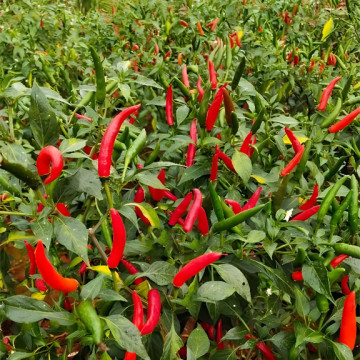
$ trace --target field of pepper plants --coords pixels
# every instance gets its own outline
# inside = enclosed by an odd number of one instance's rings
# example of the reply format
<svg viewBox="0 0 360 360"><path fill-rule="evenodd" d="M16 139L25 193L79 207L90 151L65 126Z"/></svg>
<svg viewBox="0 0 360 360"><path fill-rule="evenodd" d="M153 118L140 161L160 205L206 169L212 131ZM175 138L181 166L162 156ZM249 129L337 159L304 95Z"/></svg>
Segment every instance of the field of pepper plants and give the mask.
<svg viewBox="0 0 360 360"><path fill-rule="evenodd" d="M360 115L360 3L356 0L206 0L156 0L140 1L102 0L2 0L0 10L0 359L94 359L157 360L360 359L360 240L359 235Z"/></svg>

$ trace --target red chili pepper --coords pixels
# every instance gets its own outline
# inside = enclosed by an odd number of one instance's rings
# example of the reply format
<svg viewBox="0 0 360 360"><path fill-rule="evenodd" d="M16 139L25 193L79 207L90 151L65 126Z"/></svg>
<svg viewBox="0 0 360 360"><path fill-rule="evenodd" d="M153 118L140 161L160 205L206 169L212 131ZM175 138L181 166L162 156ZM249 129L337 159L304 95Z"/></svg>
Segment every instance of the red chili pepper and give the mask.
<svg viewBox="0 0 360 360"><path fill-rule="evenodd" d="M197 88L199 96L198 97L198 101L201 102L204 96L205 91L203 89L201 85L201 82L202 80L200 75L197 82Z"/></svg>
<svg viewBox="0 0 360 360"><path fill-rule="evenodd" d="M360 107L358 107L358 108L346 116L338 122L333 125L329 128L329 133L333 133L337 132L341 130L350 124L360 113Z"/></svg>
<svg viewBox="0 0 360 360"><path fill-rule="evenodd" d="M348 295L347 295L345 300L341 323L340 330L339 342L344 344L348 346L352 350L354 349L355 345L357 331L356 316L356 305L355 292L353 291Z"/></svg>
<svg viewBox="0 0 360 360"><path fill-rule="evenodd" d="M78 283L75 279L62 277L55 269L46 256L43 244L41 240L39 240L36 247L35 254L36 264L40 274L42 278L51 288L68 293L75 291L78 287Z"/></svg>
<svg viewBox="0 0 360 360"><path fill-rule="evenodd" d="M171 51L169 50L164 56L165 59L171 56Z"/></svg>
<svg viewBox="0 0 360 360"><path fill-rule="evenodd" d="M223 99L223 89L226 84L220 88L216 94L213 102L210 106L207 113L206 120L206 127L207 131L211 131L214 125L220 109Z"/></svg>
<svg viewBox="0 0 360 360"><path fill-rule="evenodd" d="M144 189L141 187L140 186L135 195L134 200L135 203L139 203L143 202L145 198ZM135 207L135 212L138 217L147 225L150 226L151 224L149 220L147 219L139 207Z"/></svg>
<svg viewBox="0 0 360 360"><path fill-rule="evenodd" d="M70 301L68 297L67 296L64 300L64 306L65 310L70 311L72 310L72 307Z"/></svg>
<svg viewBox="0 0 360 360"><path fill-rule="evenodd" d="M183 20L180 20L179 22L182 26L187 27L189 26L187 22Z"/></svg>
<svg viewBox="0 0 360 360"><path fill-rule="evenodd" d="M230 45L231 49L233 49L235 45L233 38L230 36L229 35Z"/></svg>
<svg viewBox="0 0 360 360"><path fill-rule="evenodd" d="M175 209L169 219L169 221L168 223L172 226L174 226L178 221L181 217L186 211L191 202L192 198L193 197L192 192L189 192L181 202Z"/></svg>
<svg viewBox="0 0 360 360"><path fill-rule="evenodd" d="M241 212L242 210L241 206L237 201L229 199L225 199L225 203L231 206L234 213L237 214Z"/></svg>
<svg viewBox="0 0 360 360"><path fill-rule="evenodd" d="M162 201L160 200L164 197L163 190L159 189L156 189L150 186L149 185L149 190L152 197L155 201ZM165 172L162 168L157 178L161 181L162 184L165 184Z"/></svg>
<svg viewBox="0 0 360 360"><path fill-rule="evenodd" d="M75 112L75 117L76 115L77 119L82 119L86 120L91 123L92 123L92 119L90 119L90 118L80 114L76 113Z"/></svg>
<svg viewBox="0 0 360 360"><path fill-rule="evenodd" d="M231 159L226 154L221 151L217 145L215 146L215 150L218 155L219 159L221 159L224 163L228 169L234 172L236 172Z"/></svg>
<svg viewBox="0 0 360 360"><path fill-rule="evenodd" d="M194 194L194 200L190 207L189 211L186 217L184 226L183 228L185 232L190 232L192 229L195 222L198 217L200 209L202 205L202 195L199 189L195 189L193 190Z"/></svg>
<svg viewBox="0 0 360 360"><path fill-rule="evenodd" d="M311 73L316 63L314 60L312 60L308 69L308 73Z"/></svg>
<svg viewBox="0 0 360 360"><path fill-rule="evenodd" d="M295 135L289 128L285 127L285 131L292 145L295 152L296 153L300 151L301 151L302 147L301 143L299 141Z"/></svg>
<svg viewBox="0 0 360 360"><path fill-rule="evenodd" d="M216 252L212 252L200 256L195 258L183 267L180 270L175 276L173 280L173 285L177 287L181 287L186 281L197 274L207 266L216 261L222 256L226 254Z"/></svg>
<svg viewBox="0 0 360 360"><path fill-rule="evenodd" d="M298 65L299 61L299 56L297 53L294 57L294 59L292 63L291 62L291 66L295 66Z"/></svg>
<svg viewBox="0 0 360 360"><path fill-rule="evenodd" d="M82 274L86 272L87 268L87 264L84 262L83 261L78 271L78 274Z"/></svg>
<svg viewBox="0 0 360 360"><path fill-rule="evenodd" d="M121 259L120 261L125 267L129 272L131 275L135 274L139 272L137 268L132 264L128 261L124 259ZM134 280L134 282L137 286L138 285L144 281L142 278L138 278Z"/></svg>
<svg viewBox="0 0 360 360"><path fill-rule="evenodd" d="M257 203L259 199L262 189L262 187L259 187L253 194L247 203L243 206L241 211L245 211L246 210L251 209L256 206Z"/></svg>
<svg viewBox="0 0 360 360"><path fill-rule="evenodd" d="M136 353L132 353L127 351L125 355L124 360L136 360L137 355Z"/></svg>
<svg viewBox="0 0 360 360"><path fill-rule="evenodd" d="M44 23L42 18L40 21L40 28L43 28L44 27Z"/></svg>
<svg viewBox="0 0 360 360"><path fill-rule="evenodd" d="M336 84L342 77L341 76L332 80L325 89L322 94L320 102L318 108L319 111L323 111L325 110L329 99L334 88Z"/></svg>
<svg viewBox="0 0 360 360"><path fill-rule="evenodd" d="M290 62L292 60L293 56L293 51L292 51L288 54L287 58L287 62Z"/></svg>
<svg viewBox="0 0 360 360"><path fill-rule="evenodd" d="M110 176L110 170L112 161L112 157L113 147L118 133L122 124L127 117L136 111L142 106L140 104L129 107L124 110L114 118L112 119L105 132L101 142L98 161L98 172L100 177L106 177Z"/></svg>
<svg viewBox="0 0 360 360"><path fill-rule="evenodd" d="M251 147L250 145L247 155L248 153L249 158L251 158L255 150L254 144L255 145L257 141L256 135L255 133L251 139L250 143Z"/></svg>
<svg viewBox="0 0 360 360"><path fill-rule="evenodd" d="M187 66L185 63L182 68L182 79L185 86L185 87L190 88L190 87L187 71Z"/></svg>
<svg viewBox="0 0 360 360"><path fill-rule="evenodd" d="M245 153L243 154L248 154L249 151L249 147L253 133L250 131L248 135L245 138L240 149L240 152Z"/></svg>
<svg viewBox="0 0 360 360"><path fill-rule="evenodd" d="M335 66L337 62L336 56L332 53L330 55L329 53L328 60L328 65L331 66Z"/></svg>
<svg viewBox="0 0 360 360"><path fill-rule="evenodd" d="M202 235L204 236L208 234L209 232L209 226L207 216L205 211L203 207L201 207L199 211L198 218L198 223L197 227Z"/></svg>
<svg viewBox="0 0 360 360"><path fill-rule="evenodd" d="M30 262L29 276L30 275L34 275L36 272L36 265L35 258L34 249L31 244L26 241L24 241L27 251Z"/></svg>
<svg viewBox="0 0 360 360"><path fill-rule="evenodd" d="M289 221L304 221L308 219L319 211L320 205L316 205L318 206L311 207L310 209L306 210L299 214L298 214L293 218Z"/></svg>
<svg viewBox="0 0 360 360"><path fill-rule="evenodd" d="M56 206L57 210L64 216L67 217L71 217L71 215L67 208L66 208L65 204L61 203L57 203Z"/></svg>
<svg viewBox="0 0 360 360"><path fill-rule="evenodd" d="M313 344L308 343L307 346L310 352L317 352L317 348L312 345Z"/></svg>
<svg viewBox="0 0 360 360"><path fill-rule="evenodd" d="M88 155L90 155L92 149L93 148L87 145L84 148L84 152ZM94 153L92 157L92 160L94 160L98 159L98 154Z"/></svg>
<svg viewBox="0 0 360 360"><path fill-rule="evenodd" d="M141 331L141 335L146 335L150 333L154 330L158 323L161 313L161 302L160 295L159 291L155 289L151 289L148 293L148 300L147 319Z"/></svg>
<svg viewBox="0 0 360 360"><path fill-rule="evenodd" d="M220 342L223 336L222 329L222 319L219 319L217 326L216 337L217 346L217 350L224 350L224 343L222 342Z"/></svg>
<svg viewBox="0 0 360 360"><path fill-rule="evenodd" d="M283 170L281 171L280 175L284 177L292 171L300 161L305 149L305 148L302 144L302 148L299 151Z"/></svg>
<svg viewBox="0 0 360 360"><path fill-rule="evenodd" d="M187 162L186 166L189 167L193 165L196 151L197 133L197 129L196 125L197 119L193 119L190 130L190 137L192 141L189 145L187 151Z"/></svg>
<svg viewBox="0 0 360 360"><path fill-rule="evenodd" d="M126 231L122 220L120 215L117 210L116 211L113 207L110 211L112 223L113 231L113 246L109 257L107 263L110 268L116 268L119 263L124 251L126 240Z"/></svg>
<svg viewBox="0 0 360 360"><path fill-rule="evenodd" d="M341 287L343 294L347 295L351 294L349 293L351 292L349 287L348 284L349 275L345 275L341 281Z"/></svg>
<svg viewBox="0 0 360 360"><path fill-rule="evenodd" d="M45 283L42 279L36 279L35 281L35 285L38 290L42 292L46 292L48 289Z"/></svg>
<svg viewBox="0 0 360 360"><path fill-rule="evenodd" d="M172 85L170 85L167 90L166 100L165 113L166 111L167 124L170 126L174 125L173 114L173 100Z"/></svg>
<svg viewBox="0 0 360 360"><path fill-rule="evenodd" d="M133 45L131 50L134 51L138 50L139 48L140 47L136 44Z"/></svg>
<svg viewBox="0 0 360 360"><path fill-rule="evenodd" d="M210 27L210 30L213 31L214 31L216 27L219 20L219 18L216 18L216 19L212 21L205 26L206 28Z"/></svg>
<svg viewBox="0 0 360 360"><path fill-rule="evenodd" d="M217 88L217 80L215 68L213 63L210 59L208 65L209 72L209 74L211 85L211 89L213 89L213 90Z"/></svg>
<svg viewBox="0 0 360 360"><path fill-rule="evenodd" d="M218 165L218 157L219 157L217 153L213 156L212 163L210 178L210 181L215 181L217 179Z"/></svg>
<svg viewBox="0 0 360 360"><path fill-rule="evenodd" d="M62 154L56 147L49 145L40 150L36 163L37 169L40 176L48 174L50 175L44 180L44 184L48 184L58 178L61 173L63 169L63 158Z"/></svg>
<svg viewBox="0 0 360 360"><path fill-rule="evenodd" d="M160 50L158 45L159 44L155 43L154 51L154 55L155 55L159 54Z"/></svg>
<svg viewBox="0 0 360 360"><path fill-rule="evenodd" d="M293 280L298 281L302 281L303 279L303 275L301 270L299 271L293 272L292 276Z"/></svg>
<svg viewBox="0 0 360 360"><path fill-rule="evenodd" d="M264 355L266 360L275 360L275 357L269 348L262 342L258 342L256 345L256 346ZM257 340L257 339L255 336L248 334L244 336L247 340L252 339L250 338Z"/></svg>
<svg viewBox="0 0 360 360"><path fill-rule="evenodd" d="M340 255L339 255L333 259L330 263L330 264L333 268L337 267L340 263L349 257L348 255L342 254Z"/></svg>
<svg viewBox="0 0 360 360"><path fill-rule="evenodd" d="M133 324L141 331L143 327L143 307L141 299L138 294L134 291L132 293L132 297L134 305Z"/></svg>
<svg viewBox="0 0 360 360"><path fill-rule="evenodd" d="M178 56L178 65L180 65L181 67L182 63L182 53L179 53Z"/></svg>
<svg viewBox="0 0 360 360"><path fill-rule="evenodd" d="M200 36L204 36L204 32L201 25L200 21L197 21L197 25L198 31L200 35Z"/></svg>
<svg viewBox="0 0 360 360"><path fill-rule="evenodd" d="M315 185L311 196L309 200L307 200L304 204L299 207L299 209L304 211L309 209L313 206L314 206L317 200L319 190L318 192L318 189L319 187L317 183Z"/></svg>
<svg viewBox="0 0 360 360"><path fill-rule="evenodd" d="M319 74L321 75L323 72L325 67L325 63L320 63L319 68Z"/></svg>

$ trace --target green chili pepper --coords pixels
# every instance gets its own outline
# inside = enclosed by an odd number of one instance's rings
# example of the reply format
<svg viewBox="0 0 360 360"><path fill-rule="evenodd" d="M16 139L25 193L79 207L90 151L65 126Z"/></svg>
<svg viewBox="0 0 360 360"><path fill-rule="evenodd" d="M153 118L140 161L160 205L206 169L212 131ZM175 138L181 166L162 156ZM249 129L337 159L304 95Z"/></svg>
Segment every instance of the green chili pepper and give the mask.
<svg viewBox="0 0 360 360"><path fill-rule="evenodd" d="M231 208L220 198L219 198L225 218L227 219L232 217L236 215L235 214ZM241 236L243 235L241 228L241 225L240 225L233 227L231 230Z"/></svg>
<svg viewBox="0 0 360 360"><path fill-rule="evenodd" d="M333 110L322 122L320 126L323 128L327 127L336 119L339 114L341 110L342 105L342 101L341 98L338 98L336 105Z"/></svg>
<svg viewBox="0 0 360 360"><path fill-rule="evenodd" d="M230 116L231 124L231 130L233 135L236 135L239 127L239 121L237 116L235 112L232 112Z"/></svg>
<svg viewBox="0 0 360 360"><path fill-rule="evenodd" d="M226 69L229 69L231 67L232 61L232 52L231 45L229 37L227 37L226 40Z"/></svg>
<svg viewBox="0 0 360 360"><path fill-rule="evenodd" d="M335 282L342 277L342 276L346 271L346 269L345 268L337 267L329 272L328 275L329 280L330 284L334 283Z"/></svg>
<svg viewBox="0 0 360 360"><path fill-rule="evenodd" d="M339 56L335 55L336 59L337 59L337 63L342 69L346 71L347 69L346 65L344 63L340 58Z"/></svg>
<svg viewBox="0 0 360 360"><path fill-rule="evenodd" d="M163 73L162 69L159 69L159 80L163 86L165 90L167 90L169 86L169 83L165 77L164 73Z"/></svg>
<svg viewBox="0 0 360 360"><path fill-rule="evenodd" d="M118 83L117 82L117 81L112 80L114 81L109 82L106 86L106 94L112 95L111 94L115 91L115 87L116 88Z"/></svg>
<svg viewBox="0 0 360 360"><path fill-rule="evenodd" d="M298 251L295 259L293 264L294 264L295 267L301 266L304 262L306 258L306 251L302 248L298 248Z"/></svg>
<svg viewBox="0 0 360 360"><path fill-rule="evenodd" d="M355 139L355 137L352 137L352 141L353 149L355 153L355 154L359 159L360 157L360 151L357 146Z"/></svg>
<svg viewBox="0 0 360 360"><path fill-rule="evenodd" d="M333 250L329 250L331 251L328 251L325 258L323 262L324 266L328 266L332 260L335 256L335 254Z"/></svg>
<svg viewBox="0 0 360 360"><path fill-rule="evenodd" d="M189 100L191 99L191 95L188 88L176 77L175 76L172 80L176 86L177 87L178 87L185 97Z"/></svg>
<svg viewBox="0 0 360 360"><path fill-rule="evenodd" d="M316 296L316 304L318 308L321 313L327 313L329 310L329 303L325 295L317 293Z"/></svg>
<svg viewBox="0 0 360 360"><path fill-rule="evenodd" d="M283 179L282 179L277 192L274 194L273 203L274 212L276 212L280 209L284 198L286 193L287 188L287 184L289 180L290 177L288 173Z"/></svg>
<svg viewBox="0 0 360 360"><path fill-rule="evenodd" d="M254 123L251 128L251 131L254 135L257 132L260 127L262 122L264 119L265 110L263 107L258 114L257 117L256 121Z"/></svg>
<svg viewBox="0 0 360 360"><path fill-rule="evenodd" d="M329 181L334 175L338 173L339 169L340 169L344 162L347 158L347 156L343 156L339 158L333 167L328 170L325 174L324 179L324 181Z"/></svg>
<svg viewBox="0 0 360 360"><path fill-rule="evenodd" d="M103 341L104 331L103 325L99 317L90 300L87 300L80 303L76 308L76 312L79 317L82 321L89 332L92 334L94 342L97 344L101 343Z"/></svg>
<svg viewBox="0 0 360 360"><path fill-rule="evenodd" d="M263 209L265 206L265 204L263 204L242 212L227 219L223 220L219 222L214 225L214 231L217 232L228 230L241 223L245 221L253 216Z"/></svg>
<svg viewBox="0 0 360 360"><path fill-rule="evenodd" d="M5 178L5 177L0 174L0 184L4 189L5 190L14 195L18 195L19 196L21 194L19 190L10 184L9 183Z"/></svg>
<svg viewBox="0 0 360 360"><path fill-rule="evenodd" d="M252 158L251 157L253 163L255 163L261 151L267 144L269 140L269 138L266 138L266 139L259 143L259 145L256 145L256 151L253 153Z"/></svg>
<svg viewBox="0 0 360 360"><path fill-rule="evenodd" d="M344 105L354 105L360 102L360 96L356 96L358 97L355 97L345 102Z"/></svg>
<svg viewBox="0 0 360 360"><path fill-rule="evenodd" d="M350 233L353 235L357 233L358 233L358 225L359 221L358 217L359 207L358 199L359 195L359 187L358 182L354 174L351 177L351 192L352 190L351 200L349 206L349 221Z"/></svg>
<svg viewBox="0 0 360 360"><path fill-rule="evenodd" d="M126 153L124 163L124 169L122 179L122 181L124 181L127 169L130 163L134 158L142 149L144 146L146 142L146 137L147 137L145 128L143 129L138 136L135 141L131 144Z"/></svg>
<svg viewBox="0 0 360 360"><path fill-rule="evenodd" d="M203 98L200 104L200 108L198 113L198 117L200 125L204 126L205 125L206 115L208 110L209 102L211 95L211 90L210 86L208 86L205 91Z"/></svg>
<svg viewBox="0 0 360 360"><path fill-rule="evenodd" d="M146 160L144 164L145 166L149 165L155 161L159 154L160 150L160 142L158 142L155 147L151 154L149 156Z"/></svg>
<svg viewBox="0 0 360 360"><path fill-rule="evenodd" d="M318 253L309 252L308 255L309 259L315 261L319 261L323 262L323 260L324 260L322 256Z"/></svg>
<svg viewBox="0 0 360 360"><path fill-rule="evenodd" d="M329 209L333 199L336 195L340 188L348 178L347 176L343 176L338 182L333 185L326 195L322 201L320 208L318 212L317 221L317 229L318 229Z"/></svg>
<svg viewBox="0 0 360 360"><path fill-rule="evenodd" d="M344 199L339 207L334 213L331 219L330 224L330 231L331 229L330 239L331 239L342 216L344 212L348 207L352 199L352 196L353 190L350 190L345 199Z"/></svg>
<svg viewBox="0 0 360 360"><path fill-rule="evenodd" d="M209 182L209 186L208 184L211 199L216 216L219 222L225 219L224 214L219 197L211 182Z"/></svg>
<svg viewBox="0 0 360 360"><path fill-rule="evenodd" d="M244 71L245 67L245 57L243 57L236 70L231 84L232 90L235 90L237 87Z"/></svg>
<svg viewBox="0 0 360 360"><path fill-rule="evenodd" d="M296 169L294 178L295 177L296 179L300 179L301 175L304 173L305 169L309 156L312 145L312 141L310 140L308 140L305 145L305 149L300 161Z"/></svg>
<svg viewBox="0 0 360 360"><path fill-rule="evenodd" d="M108 221L106 219L100 223L102 224L100 225L102 234L106 242L107 246L111 249L112 249L112 238Z"/></svg>
<svg viewBox="0 0 360 360"><path fill-rule="evenodd" d="M104 73L100 58L97 52L92 45L89 48L93 61L95 69L96 83L96 98L97 102L101 103L104 102L106 94L106 90L105 79Z"/></svg>
<svg viewBox="0 0 360 360"><path fill-rule="evenodd" d="M360 247L358 246L341 243L336 243L338 244L334 244L334 249L337 255L338 254L343 254L351 256L356 258L360 258Z"/></svg>
<svg viewBox="0 0 360 360"><path fill-rule="evenodd" d="M217 70L219 67L222 61L223 56L225 52L226 48L221 41L221 46L218 52L214 61L214 68Z"/></svg>
<svg viewBox="0 0 360 360"><path fill-rule="evenodd" d="M344 102L350 90L352 83L353 79L353 75L350 75L346 83L345 84L345 85L342 92L342 99Z"/></svg>
<svg viewBox="0 0 360 360"><path fill-rule="evenodd" d="M192 40L192 42L193 50L196 51L199 49L200 45L200 40L199 36L196 35Z"/></svg>
<svg viewBox="0 0 360 360"><path fill-rule="evenodd" d="M191 65L187 66L187 70L189 74L191 72L197 74L198 74L199 70L198 72L198 65Z"/></svg>
<svg viewBox="0 0 360 360"><path fill-rule="evenodd" d="M207 60L214 62L215 54L217 53L219 49L222 44L222 42L220 42L220 44L219 42L209 56L209 59Z"/></svg>
<svg viewBox="0 0 360 360"><path fill-rule="evenodd" d="M95 92L90 91L88 92L87 92L80 102L76 105L76 107L74 111L74 113L76 112L83 107L87 106L91 101L94 96L95 96Z"/></svg>

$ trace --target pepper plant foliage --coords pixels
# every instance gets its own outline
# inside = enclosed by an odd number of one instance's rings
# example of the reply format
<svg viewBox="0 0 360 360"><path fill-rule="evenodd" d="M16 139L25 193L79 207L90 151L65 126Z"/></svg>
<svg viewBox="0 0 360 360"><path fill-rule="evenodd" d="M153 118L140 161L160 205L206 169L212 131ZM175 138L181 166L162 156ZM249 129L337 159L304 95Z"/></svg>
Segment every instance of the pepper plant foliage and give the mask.
<svg viewBox="0 0 360 360"><path fill-rule="evenodd" d="M356 120L331 134L327 128L358 108L360 101L357 61L360 7L355 0L339 1L248 0L240 1L100 1L96 7L92 2L11 0L1 2L0 49L0 323L0 358L19 359L174 359L319 359L352 359L359 351L359 339L356 335L355 304L359 302L360 253L358 232L359 128ZM138 104L142 106L123 122L114 144L102 143L112 154L111 174L100 177L99 148L110 121L123 110ZM37 170L39 152L50 146L56 147L42 165L54 171L54 157L63 159L59 177L45 185ZM178 220L169 226L169 217L188 194L195 200ZM124 241L119 216L126 230L126 242L121 261L113 254L110 270L106 263L114 241L119 252ZM323 90L335 77L340 77L325 104L325 111L317 110ZM30 262L24 240L36 248L37 271L29 274ZM134 302L143 303L146 332L141 333L142 319L134 313ZM192 260L212 252L221 253L211 260L183 267ZM71 278L72 293L56 291L60 283L66 287L63 278ZM329 263L339 254L349 255L343 262ZM209 65L217 71L210 84ZM174 124L169 120L170 102L173 107ZM311 196L311 203L298 209ZM204 88L203 101L197 98ZM288 220L301 213L294 222Z"/></svg>

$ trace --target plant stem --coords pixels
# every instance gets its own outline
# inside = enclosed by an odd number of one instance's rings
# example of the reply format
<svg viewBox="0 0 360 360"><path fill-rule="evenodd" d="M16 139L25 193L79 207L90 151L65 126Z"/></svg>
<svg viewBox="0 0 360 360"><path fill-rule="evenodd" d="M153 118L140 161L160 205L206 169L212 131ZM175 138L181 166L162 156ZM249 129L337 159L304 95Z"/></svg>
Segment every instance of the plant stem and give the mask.
<svg viewBox="0 0 360 360"><path fill-rule="evenodd" d="M113 201L112 196L108 183L108 181L107 180L104 184L104 187L106 194L108 202L109 208L113 208Z"/></svg>

